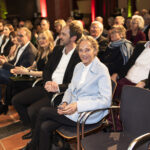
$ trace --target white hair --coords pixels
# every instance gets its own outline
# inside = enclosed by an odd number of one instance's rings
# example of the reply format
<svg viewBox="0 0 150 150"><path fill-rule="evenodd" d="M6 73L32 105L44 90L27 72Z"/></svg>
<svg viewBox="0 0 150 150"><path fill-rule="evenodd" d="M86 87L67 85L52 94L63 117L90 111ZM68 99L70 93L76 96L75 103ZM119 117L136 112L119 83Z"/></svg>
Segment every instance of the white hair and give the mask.
<svg viewBox="0 0 150 150"><path fill-rule="evenodd" d="M143 17L138 15L134 15L133 17L132 15L132 19L131 22L133 22L133 20L136 20L138 23L139 28L142 29L144 28L144 21Z"/></svg>
<svg viewBox="0 0 150 150"><path fill-rule="evenodd" d="M99 28L103 31L103 24L98 21L94 21L90 24L92 25L93 24L97 24Z"/></svg>

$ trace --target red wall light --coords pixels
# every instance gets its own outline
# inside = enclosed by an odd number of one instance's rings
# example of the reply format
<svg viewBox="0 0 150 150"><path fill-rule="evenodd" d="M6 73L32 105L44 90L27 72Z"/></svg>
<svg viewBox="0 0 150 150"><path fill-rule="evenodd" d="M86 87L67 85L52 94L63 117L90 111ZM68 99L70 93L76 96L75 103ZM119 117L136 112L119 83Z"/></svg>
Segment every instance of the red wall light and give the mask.
<svg viewBox="0 0 150 150"><path fill-rule="evenodd" d="M41 12L41 17L47 17L47 7L46 0L40 0L40 4Z"/></svg>
<svg viewBox="0 0 150 150"><path fill-rule="evenodd" d="M94 21L95 19L95 0L91 0L91 20Z"/></svg>

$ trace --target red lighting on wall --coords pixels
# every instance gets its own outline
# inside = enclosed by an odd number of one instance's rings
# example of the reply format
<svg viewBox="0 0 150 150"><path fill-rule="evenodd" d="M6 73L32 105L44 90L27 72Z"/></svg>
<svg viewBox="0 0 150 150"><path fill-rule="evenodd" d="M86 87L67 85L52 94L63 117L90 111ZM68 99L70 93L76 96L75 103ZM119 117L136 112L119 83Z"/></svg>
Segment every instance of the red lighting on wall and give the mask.
<svg viewBox="0 0 150 150"><path fill-rule="evenodd" d="M95 19L95 0L91 0L91 20L94 21Z"/></svg>
<svg viewBox="0 0 150 150"><path fill-rule="evenodd" d="M104 0L103 7L103 15L106 16L106 2Z"/></svg>
<svg viewBox="0 0 150 150"><path fill-rule="evenodd" d="M41 12L41 17L47 17L47 7L46 0L40 0L40 4Z"/></svg>

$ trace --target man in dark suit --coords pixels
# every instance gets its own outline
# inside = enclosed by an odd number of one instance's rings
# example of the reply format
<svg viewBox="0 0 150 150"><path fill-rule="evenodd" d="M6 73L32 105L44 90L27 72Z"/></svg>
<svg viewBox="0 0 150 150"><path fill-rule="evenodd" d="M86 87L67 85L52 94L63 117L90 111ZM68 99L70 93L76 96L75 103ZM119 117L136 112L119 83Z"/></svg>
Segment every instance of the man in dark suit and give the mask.
<svg viewBox="0 0 150 150"><path fill-rule="evenodd" d="M50 101L54 93L59 92L65 91L67 88L69 83L70 83L75 65L80 61L76 48L76 42L82 35L82 30L79 25L75 23L71 23L63 28L60 34L60 45L63 45L61 46L57 46L54 48L53 53L51 58L48 62L44 70L43 75L44 82L44 86L40 86L28 89L18 94L13 97L12 102L20 116L20 119L23 121L24 125L30 125L32 129L34 128L34 124L36 120L37 114L41 107L46 106L50 106ZM23 137L26 138L26 136Z"/></svg>
<svg viewBox="0 0 150 150"><path fill-rule="evenodd" d="M31 66L34 61L36 56L37 50L30 42L31 37L31 33L27 28L23 27L24 28L19 29L18 34L18 40L20 44L20 48L17 53L14 59L10 61L7 61L7 58L4 56L0 56L0 65L3 67L0 70L0 84L7 84L9 81L9 77L13 76L13 75L10 71L10 69L14 68L16 66L22 66L27 67ZM2 109L0 106L0 114ZM1 92L1 88L0 90Z"/></svg>
<svg viewBox="0 0 150 150"><path fill-rule="evenodd" d="M103 29L103 24L98 21L94 21L91 23L90 30L90 35L97 40L97 41L99 45L99 49L98 56L99 59L102 54L103 56L104 51L105 53L106 48L108 45L108 39L103 36L102 37Z"/></svg>

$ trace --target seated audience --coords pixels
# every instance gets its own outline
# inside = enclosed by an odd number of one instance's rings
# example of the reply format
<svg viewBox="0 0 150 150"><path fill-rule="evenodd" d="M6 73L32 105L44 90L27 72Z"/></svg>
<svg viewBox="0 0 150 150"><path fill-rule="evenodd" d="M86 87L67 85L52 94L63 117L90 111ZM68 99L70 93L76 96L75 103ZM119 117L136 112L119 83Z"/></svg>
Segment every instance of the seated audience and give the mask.
<svg viewBox="0 0 150 150"><path fill-rule="evenodd" d="M39 33L38 40L39 45L38 49L38 53L37 56L36 61L33 62L32 66L26 68L22 66L18 66L13 69L11 69L11 73L15 74L16 75L20 74L21 75L26 75L36 77L42 77L42 75L44 68L45 64L49 61L47 60L52 58L50 58L54 47L54 42L53 37L50 31L46 30L48 31L46 31ZM28 79L30 80L16 82L12 80L11 79L6 88L6 92L4 100L4 104L0 106L0 114L4 112L7 113L8 109L8 106L11 102L12 97L16 94L26 89L27 88L31 87L32 83L33 83L34 79L32 80Z"/></svg>
<svg viewBox="0 0 150 150"><path fill-rule="evenodd" d="M130 58L127 64L122 68L118 74L116 74L116 78L118 77L120 79L117 83L117 87L116 90L114 97L116 98L120 98L121 93L123 85L135 85L141 81L147 79L150 71L150 58L149 60L150 54L150 41L146 42L148 43L144 42L139 42L136 46L133 52L133 54ZM150 40L150 29L148 33ZM115 81L115 78L114 79Z"/></svg>
<svg viewBox="0 0 150 150"><path fill-rule="evenodd" d="M110 17L107 19L108 25L107 30L110 30L114 24L114 17Z"/></svg>
<svg viewBox="0 0 150 150"><path fill-rule="evenodd" d="M144 20L144 25L143 32L145 33L146 37L146 41L150 40L149 39L148 36L148 32L150 28L150 14L146 14L143 16Z"/></svg>
<svg viewBox="0 0 150 150"><path fill-rule="evenodd" d="M146 40L146 36L145 36L144 32L142 32L143 27L144 29L144 21L142 17L137 15L134 15L131 20L131 30L128 30L126 36L127 34L127 39L131 41L134 47L136 45L138 41L144 41Z"/></svg>
<svg viewBox="0 0 150 150"><path fill-rule="evenodd" d="M100 60L107 66L111 76L112 75L115 73L118 73L123 66L124 65L128 62L128 60L130 57L133 51L133 48L130 41L126 40L126 29L121 25L114 25L110 31L110 37L111 41L108 45L104 54L103 52L103 55L100 55Z"/></svg>
<svg viewBox="0 0 150 150"><path fill-rule="evenodd" d="M42 19L40 25L41 25L41 29L42 31L49 30L50 30L50 22L46 19L44 19L46 18Z"/></svg>
<svg viewBox="0 0 150 150"><path fill-rule="evenodd" d="M19 114L22 121L25 126L30 126L33 130L35 125L35 121L38 115L39 109L44 106L48 106L50 105L50 101L54 93L61 92L66 90L72 78L73 71L75 66L80 60L78 54L76 50L76 42L82 35L83 30L80 27L76 22L73 22L68 25L67 25L61 30L60 37L60 45L62 46L55 46L55 47L52 54L51 59L49 59L46 65L43 73L43 77L44 81L43 86L39 86L31 88L28 89L14 96L12 100L12 103ZM29 137L25 135L23 138Z"/></svg>
<svg viewBox="0 0 150 150"><path fill-rule="evenodd" d="M55 20L54 25L55 31L54 38L55 42L54 40L54 45L59 45L60 43L59 35L62 29L66 24L66 22L62 19L57 19L59 20Z"/></svg>
<svg viewBox="0 0 150 150"><path fill-rule="evenodd" d="M35 131L32 138L31 142L24 148L27 150L49 150L52 148L52 144L53 132L58 128L63 125L71 126L75 126L78 118L81 112L96 110L97 109L109 107L111 104L111 82L108 70L106 66L102 63L99 60L96 56L98 52L98 44L95 39L89 36L85 36L79 41L78 46L78 51L80 58L82 62L76 65L71 83L65 93L61 103L57 108L45 107L41 109L37 119ZM96 113L87 119L86 124L87 125L96 123L102 119L108 114L108 110L104 110Z"/></svg>
<svg viewBox="0 0 150 150"><path fill-rule="evenodd" d="M127 18L125 22L125 26L127 31L130 30L131 30L131 18Z"/></svg>
<svg viewBox="0 0 150 150"><path fill-rule="evenodd" d="M136 84L136 87L145 88L150 89L150 74L149 72L148 79L143 80Z"/></svg>
<svg viewBox="0 0 150 150"><path fill-rule="evenodd" d="M3 31L4 35L1 47L0 48L0 55L8 56L11 48L13 44L13 43L10 38L9 35L13 30L14 32L13 26L10 24L6 24L4 27L4 33Z"/></svg>
<svg viewBox="0 0 150 150"><path fill-rule="evenodd" d="M1 47L4 35L3 30L4 32L4 27L3 20L0 20L0 47Z"/></svg>
<svg viewBox="0 0 150 150"><path fill-rule="evenodd" d="M97 21L93 21L91 24L90 29L90 35L95 39L96 39L99 45L98 59L99 57L100 59L100 57L105 51L108 44L108 39L103 36L102 37L103 29L103 24Z"/></svg>
<svg viewBox="0 0 150 150"><path fill-rule="evenodd" d="M0 70L0 84L7 84L9 81L9 77L13 76L13 75L10 71L10 69L15 68L15 66L20 66L27 67L31 66L33 62L35 59L37 51L35 47L30 43L31 33L27 28L24 27L19 29L17 35L18 39L18 43L19 41L21 47L19 48L17 53L14 59L10 61L9 62L5 56L0 56L0 65L2 65L2 68ZM1 88L0 90L0 100L1 98Z"/></svg>
<svg viewBox="0 0 150 150"><path fill-rule="evenodd" d="M120 25L124 26L125 21L124 17L120 16L116 16L114 21L114 25Z"/></svg>
<svg viewBox="0 0 150 150"><path fill-rule="evenodd" d="M149 14L148 10L146 9L142 9L140 13L141 16L144 17L144 15Z"/></svg>
<svg viewBox="0 0 150 150"><path fill-rule="evenodd" d="M7 57L9 61L13 60L15 57L20 46L20 45L17 39L17 31L12 31L9 35L11 40L13 44L10 49L10 51Z"/></svg>

